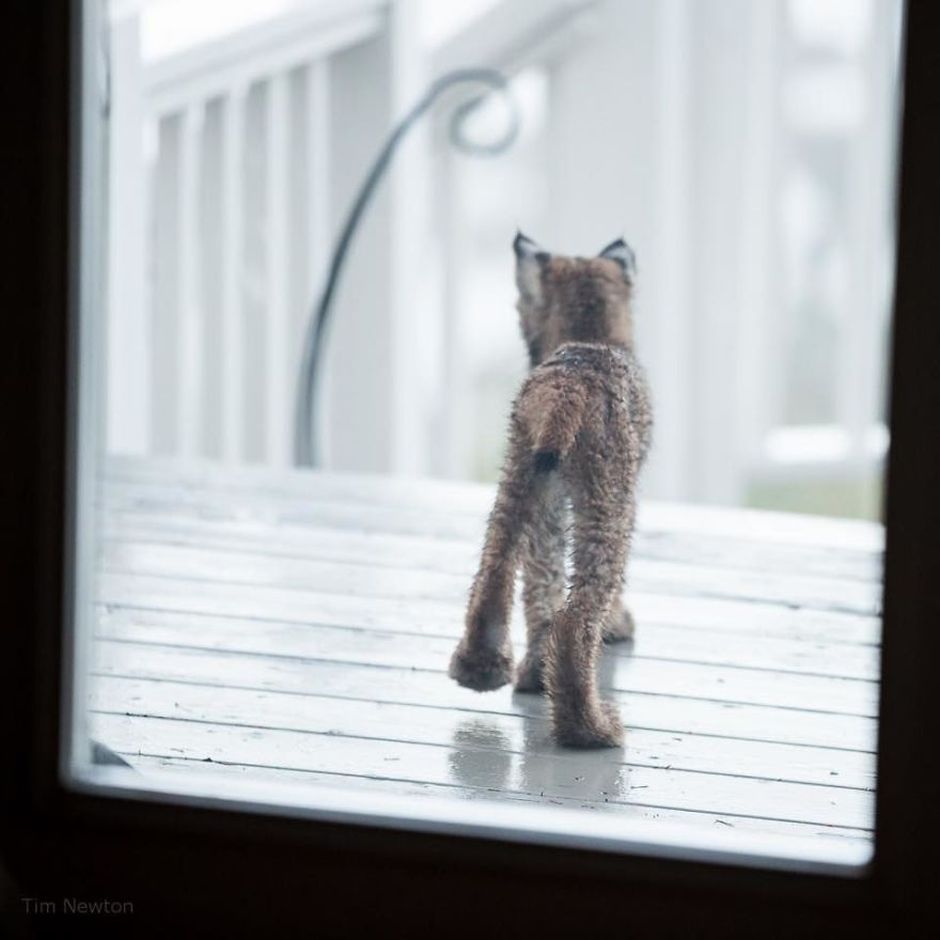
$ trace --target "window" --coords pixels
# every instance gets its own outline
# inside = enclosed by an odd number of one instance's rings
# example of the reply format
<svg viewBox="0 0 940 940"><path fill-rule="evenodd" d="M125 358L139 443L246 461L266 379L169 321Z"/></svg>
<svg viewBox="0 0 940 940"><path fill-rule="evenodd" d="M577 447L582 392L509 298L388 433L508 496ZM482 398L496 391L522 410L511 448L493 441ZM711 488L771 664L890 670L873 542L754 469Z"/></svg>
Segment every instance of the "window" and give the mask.
<svg viewBox="0 0 940 940"><path fill-rule="evenodd" d="M345 790L312 784L314 774L341 774L315 765L284 767L265 763L268 749L281 733L286 733L278 746L281 751L304 759L311 754L343 754L331 739L364 739L323 725L318 730L277 725L271 721L258 723L258 712L266 710L268 720L278 712L295 721L300 714L322 723L324 712L307 710L307 705L277 704L277 697L302 694L314 672L307 668L309 662L328 663L316 673L324 683L337 679L339 682L349 682L338 666L356 663L356 657L363 655L360 636L352 636L354 630L367 634L368 654L388 657L384 663L370 662L376 674L380 668L411 674L399 685L413 694L423 671L435 674L434 666L422 666L420 660L409 659L407 665L396 665L394 652L403 648L388 637L396 631L376 629L376 623L387 625L394 612L407 615L420 600L420 606L442 623L447 615L443 612L454 589L448 577L460 580L465 564L466 544L479 537L470 519L480 519L489 502L490 491L459 482L411 483L406 471L410 468L381 462L392 458L402 443L395 422L375 420L376 429L383 433L365 437L372 448L388 447L385 454L376 449L365 456L356 474L317 477L317 485L324 484L320 498L298 471L277 468L277 460L270 458L271 467L219 467L174 464L177 456L193 456L212 438L199 436L198 429L217 425L214 421L196 422L194 431L192 416L207 413L201 404L191 410L175 401L174 417L183 419L175 427L169 418L166 426L174 429L167 439L182 449L170 458L147 454L106 458L94 469L100 472L97 504L99 538L94 577L88 584L96 607L89 624L95 623L98 635L86 649L92 656L88 687L91 697L90 732L100 742L133 764L137 760L137 776L132 778L134 789L193 794L210 792L236 798L241 793L251 792L255 800L283 803L318 814L329 812L334 819L365 819L371 805L380 807L391 825L431 826L431 820L443 820L465 831L495 835L494 825L500 827L499 835L523 840L545 839L635 852L642 844L674 847L676 844L763 855L766 858L861 862L868 852L833 849L835 840L825 840L825 847L813 853L801 838L787 843L767 828L755 827L754 833L734 832L722 836L699 825L683 825L687 838L684 843L673 840L678 829L664 822L655 826L636 825L608 809L597 807L595 813L573 807L554 810L550 805L514 805L512 800L491 806L483 802L487 797L474 792L481 800L453 801L454 793L439 801L422 793L403 792L397 800L385 784L389 778L405 782L420 790L429 786L456 787L463 774L463 785L469 792L495 788L507 791L504 780L518 781L541 762L543 772L551 775L575 770L575 762L538 739L531 743L500 739L500 722L471 723L455 728L452 741L440 749L446 757L439 765L440 780L406 780L387 772L366 774L370 782L355 793L351 785ZM709 636L708 630L696 634L695 618L709 608L714 617L723 609L719 605L740 603L742 594L729 594L720 574L707 569L734 567L733 590L761 590L748 600L769 617L764 623L780 629L781 635L765 635L764 640L796 640L794 635L783 635L798 621L785 613L793 610L814 612L801 626L824 624L826 629L855 628L859 643L841 643L867 652L841 650L856 666L871 661L870 634L864 633L874 623L877 630L877 592L871 593L871 564L878 558L877 530L859 523L809 521L775 514L773 517L745 514L744 516L724 508L681 508L654 505L641 517L633 588L637 595L637 618L641 629L647 624L661 645L670 642L670 626L673 636L686 629L686 641ZM166 211L191 252L181 252L177 246L169 269L173 272L160 287L159 274L153 275L154 297L170 283L184 302L177 308L184 322L179 348L183 351L174 364L181 369L201 344L193 340L195 334L210 338L201 343L204 350L216 340L216 334L204 331L203 309L212 305L206 300L201 306L185 299L196 297L212 283L205 280L202 256L205 253L193 230L170 211L176 196L180 215L193 214L190 203L178 196L198 192L202 199L205 187L193 185L193 172L203 158L193 153L193 128L201 129L196 139L206 130L199 120L186 116L175 130L161 129L157 139L163 145L163 131L167 130L168 146L178 147L176 175L162 197L155 195L153 217ZM299 601L298 594L314 586L314 592L329 597L336 617L362 617L362 626L353 628L349 622L324 623L321 629L345 631L342 637L337 634L330 656L324 632L315 639L292 620L291 607ZM346 690L327 693L318 684L318 695L361 704L338 707L335 721L358 721L355 711L368 716L368 722L384 711L387 715L397 710L377 706L420 707L418 702L383 702L376 699L357 698ZM104 687L123 684L124 705L143 699L141 690L162 684L164 692L173 684L173 693L184 686L194 689L184 706L188 717L178 718L181 700L168 694L161 704L152 696L138 712L132 706L117 710ZM82 787L127 785L121 778L123 771L89 766L81 751L72 753L80 758L71 770L78 773L73 782ZM638 632L637 646L625 668L632 677L646 675L642 682L660 681L673 667L644 666L644 662L671 663L668 655L643 655L641 643L645 642ZM320 564L307 564L309 542L300 537L303 528L333 529L329 550L337 554ZM660 782L673 772L732 777L719 770L673 768L670 764L644 768L626 761L628 788L645 789L636 779L639 769L652 779L655 770L662 774ZM803 681L808 678L835 678L797 668L790 671L803 677L796 685L809 697L825 687L831 692L823 693L841 696L857 680L847 675L834 684ZM335 426L328 459L341 469L355 454L353 428ZM427 525L430 516L446 527L434 536L433 554L429 550L422 561L400 564L418 550L414 527ZM274 293L282 293L285 280L268 272L278 255L271 250L276 225L273 216L268 216L266 238L264 240L264 283ZM204 682L198 672L189 675L120 673L109 666L99 652L109 643L111 662L123 668L176 668L183 662L201 670ZM661 602L642 598L668 592L643 589L642 584L673 579L662 609L675 616L677 611L692 611L685 623L657 619L656 604ZM336 390L345 378L338 352L342 349L339 323L352 324L338 316L330 366L334 371L328 410L338 408ZM202 737L197 746L211 760L198 762L223 766L198 768L209 773L209 777L186 765L187 759L192 760L195 750L176 759L167 752ZM389 574L377 574L367 583L374 592L366 605L348 585L351 571L361 579L363 568L381 573L383 557ZM422 638L408 650L430 662L446 644L435 643L443 637L415 630ZM251 309L252 292L258 287L258 279L245 274L237 296L244 311ZM521 73L518 81L536 88L552 87L552 76L545 78L543 68ZM191 403L202 400L185 378L171 383L179 400ZM784 686L764 675L752 679L750 688L760 688L761 694L776 694ZM708 563L680 556L692 541L706 542ZM246 92L246 112L249 112L252 93L264 100L265 121L278 96L249 89ZM255 351L258 347L268 357L278 348L268 337L244 342L245 348ZM733 665L737 694L748 688L748 680L742 678L750 668L743 661ZM269 388L251 406L267 414L278 394ZM360 259L379 266L371 271L394 270L388 259L377 261L365 252L366 238L360 243ZM785 780L794 786L808 788L799 792L809 794L811 786L818 792L839 787L830 783ZM211 685L252 692L252 698L205 693ZM423 725L416 715L412 724L395 715L385 720L399 734L401 729ZM844 594L820 593L822 581L855 583L851 589L843 583ZM318 736L323 747L309 750L298 744L297 734ZM195 548L187 542L195 530L216 540L216 547L197 542ZM73 739L77 749L82 746L83 700L76 699L79 734ZM844 787L858 795L843 798L857 807L866 801L863 787ZM650 699L684 697L662 692L667 686L651 687L645 693ZM379 400L380 418L394 417L396 403ZM796 648L778 644L780 657L797 664ZM769 741L755 742L779 747L812 747L808 742ZM729 679L715 671L702 670L699 675L725 686ZM316 656L297 655L299 647L288 644L314 642ZM237 687L233 682L217 683L220 677L230 680L234 674L232 662L247 678ZM788 566L795 560L813 570L796 579ZM335 75L353 77L360 75L358 59L346 71L338 65ZM376 283L355 284L350 294L366 297ZM84 349L86 355L103 334L89 329ZM603 774L610 764L602 761L576 765ZM770 551L768 560L738 544L753 545L765 539L761 552ZM745 704L761 708L777 708L771 704L717 699L723 705ZM197 598L209 599L215 611L190 609ZM277 532L277 544L289 550L277 556L270 550L272 531ZM289 785L287 770L304 776L301 788ZM159 359L159 342L145 352L153 367ZM154 223L153 231L156 245L166 233L164 224ZM248 608L263 597L265 613L257 617ZM279 187L270 182L269 166L265 175L267 200ZM704 759L728 755L716 746L714 750L703 748ZM354 365L365 373L374 362L365 355ZM677 815L679 812L697 812L700 808L675 806L662 807ZM211 212L195 213L198 228L208 224ZM350 527L341 520L359 519L354 539L348 535ZM581 27L584 42L590 42L591 22L588 19ZM357 746L345 750L351 760L367 752ZM441 577L412 580L414 570L424 575L430 570ZM245 132L245 142L268 139L260 130L256 135ZM250 241L258 232L249 233L246 224L243 249L248 254ZM617 652L607 658L616 672L622 668ZM157 518L166 507L179 506L181 512L164 514L163 523ZM239 213L250 216L251 199L247 195ZM713 666L707 662L708 647L700 652L699 666ZM819 730L823 726L811 718L801 727ZM198 708L218 709L211 717L199 716ZM264 433L265 446L273 446L274 431ZM113 135L110 143L112 160L120 141ZM710 737L703 731L686 731L686 737ZM402 741L389 735L379 739L385 745ZM86 249L95 233L93 229L84 231ZM417 758L416 766L431 767L431 759ZM212 369L195 370L200 383ZM752 642L740 644L751 654L758 648ZM240 760L227 762L224 754L237 752ZM386 477L393 468L401 479L390 482ZM815 714L825 711L819 708L791 709ZM149 647L135 662L135 647ZM316 602L319 613L328 609L326 600ZM606 782L596 777L593 782L604 792ZM93 96L96 90L86 81L85 94ZM198 635L186 627L200 621ZM118 164L111 162L112 188ZM182 731L165 729L187 725L185 740ZM738 830L733 821L730 826L712 823L713 826ZM128 612L133 610L149 612L143 618ZM762 822L772 821L759 813L752 816ZM744 796L736 796L736 806L745 805ZM810 645L818 645L820 634L814 634ZM402 754L387 754L393 764ZM480 15L498 15L497 7ZM282 351L292 349L289 340L281 346ZM683 537L694 536L682 550ZM506 722L515 729L526 722ZM628 722L634 707L624 709ZM141 742L158 750L145 752ZM848 715L833 708L829 715ZM828 570L827 565L838 564L839 571ZM370 683L389 689L392 683ZM347 273L347 284L354 284L355 278ZM112 113L117 114L117 100L112 102ZM84 420L91 420L87 410L81 412ZM153 417L161 402L147 413ZM448 801L453 808L451 811L441 808ZM166 714L156 714L154 708L163 708ZM271 484L278 472L281 483ZM784 819L783 822L798 824L800 820ZM666 435L677 433L667 425ZM300 602L310 608L309 597ZM368 619L376 616L384 618L382 622ZM252 753L259 754L261 759L251 760ZM327 723L333 724L334 718L327 714ZM292 690L288 687L292 681L299 685ZM293 86L286 100L293 100ZM240 648L229 645L236 638ZM748 576L748 560L754 573ZM775 578L766 572L788 576ZM270 581L258 581L264 573ZM91 165L86 150L86 169ZM285 645L293 651L284 656ZM385 206L389 218L395 213ZM845 754L856 750L844 746ZM354 777L355 773L342 773L344 777ZM86 129L91 125L86 111ZM90 529L78 528L84 536ZM729 554L736 560L728 566ZM92 612L91 605L79 611ZM265 625L263 628L253 626L257 621ZM556 786L564 777L554 777ZM711 812L717 818L728 814ZM802 771L793 761L794 772ZM84 306L84 314L95 307ZM821 745L826 751L839 749ZM149 440L141 450L152 447ZM399 541L385 541L387 535ZM667 728L666 731L681 731L680 728ZM822 825L834 825L831 818ZM643 731L638 722L631 726ZM838 735L846 730L839 724ZM213 180L212 174L205 174L205 179ZM766 524L760 532L757 523ZM218 720L225 713L229 720ZM344 368L353 371L351 362ZM868 698L875 705L875 695Z"/></svg>
<svg viewBox="0 0 940 940"><path fill-rule="evenodd" d="M524 840L537 830L592 840L683 839L751 851L860 863L869 856L874 807L881 536L879 525L735 510L755 502L786 510L797 481L837 515L851 505L849 463L878 491L879 390L890 283L898 4L889 1L816 8L784 2L753 7L568 5L551 20L508 4L482 4L440 38L422 38L422 7L388 4L259 6L248 25L170 5L108 8L110 84L105 451L95 466L97 532L87 655L88 734L146 781L236 793L244 782L290 804L473 825L492 819ZM630 729L623 749L579 754L553 743L545 701L504 688L486 697L456 686L446 675L494 490L471 482L497 478L509 406L526 367L513 308L513 218L562 254L629 229L641 259L635 343L649 369L660 430L647 474L627 598L641 631L604 651L600 680ZM385 131L422 81L470 59L505 71L521 128L515 147L486 161L458 153L435 125L418 128L365 222L342 280L329 333L319 463L313 472L291 468L293 404L309 303L326 271L330 242ZM470 115L461 133L486 141L505 133L506 103Z"/></svg>

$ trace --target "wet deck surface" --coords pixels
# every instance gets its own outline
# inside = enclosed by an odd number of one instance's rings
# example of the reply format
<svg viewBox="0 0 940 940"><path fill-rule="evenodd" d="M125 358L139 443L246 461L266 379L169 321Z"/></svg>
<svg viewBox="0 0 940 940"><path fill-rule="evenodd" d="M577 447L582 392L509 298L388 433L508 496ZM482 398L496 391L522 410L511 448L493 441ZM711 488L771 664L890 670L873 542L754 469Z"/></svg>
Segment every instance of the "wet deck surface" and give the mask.
<svg viewBox="0 0 940 940"><path fill-rule="evenodd" d="M880 527L759 513L643 504L625 598L638 623L635 641L606 648L602 684L620 708L628 732L623 750L584 753L561 750L551 744L544 700L505 689L483 695L457 687L446 675L492 494L488 487L119 460L112 463L100 491L103 534L97 592L99 601L91 696L93 731L144 775L155 768L302 781L384 793L444 796L456 800L518 800L823 840L868 840L872 827L879 655ZM521 645L524 621L517 609L512 632Z"/></svg>

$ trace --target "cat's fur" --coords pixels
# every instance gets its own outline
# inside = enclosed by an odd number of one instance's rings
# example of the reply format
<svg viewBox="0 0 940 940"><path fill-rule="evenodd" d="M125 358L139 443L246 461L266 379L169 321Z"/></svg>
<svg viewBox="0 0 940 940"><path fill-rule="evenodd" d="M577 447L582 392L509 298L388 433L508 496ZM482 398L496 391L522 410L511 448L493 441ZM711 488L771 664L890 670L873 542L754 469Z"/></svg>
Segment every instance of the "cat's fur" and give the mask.
<svg viewBox="0 0 940 940"><path fill-rule="evenodd" d="M626 559L634 523L637 477L651 441L652 413L646 380L634 355L631 306L635 271L634 252L620 239L592 259L551 256L520 233L514 241L520 322L532 366L512 409L508 449L496 501L490 516L480 566L471 589L464 634L452 658L449 674L462 685L481 691L498 688L513 679L513 660L508 628L517 566L523 565L528 650L516 674L516 691L548 691L556 741L573 747L616 746L622 742L622 728L616 708L600 699L596 672L601 640L631 636L632 620L620 601ZM571 585L566 585L565 558L569 502L572 517Z"/></svg>

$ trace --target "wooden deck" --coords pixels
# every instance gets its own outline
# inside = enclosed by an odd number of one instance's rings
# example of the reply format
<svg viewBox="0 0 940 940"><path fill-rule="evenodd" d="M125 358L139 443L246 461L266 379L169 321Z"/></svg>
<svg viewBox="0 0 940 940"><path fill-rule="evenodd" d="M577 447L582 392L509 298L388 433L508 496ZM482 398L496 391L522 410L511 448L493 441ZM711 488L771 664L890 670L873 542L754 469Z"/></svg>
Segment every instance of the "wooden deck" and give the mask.
<svg viewBox="0 0 940 940"><path fill-rule="evenodd" d="M90 689L93 733L140 771L190 769L388 793L470 800L521 800L767 834L802 835L818 840L871 838L879 657L880 527L759 513L644 504L625 596L638 622L636 641L607 648L602 683L621 708L627 732L624 750L584 753L559 750L549 742L544 700L505 689L484 695L457 687L446 675L491 498L488 487L119 460L112 463L100 491L102 515L97 631ZM512 631L522 641L522 617L517 610Z"/></svg>

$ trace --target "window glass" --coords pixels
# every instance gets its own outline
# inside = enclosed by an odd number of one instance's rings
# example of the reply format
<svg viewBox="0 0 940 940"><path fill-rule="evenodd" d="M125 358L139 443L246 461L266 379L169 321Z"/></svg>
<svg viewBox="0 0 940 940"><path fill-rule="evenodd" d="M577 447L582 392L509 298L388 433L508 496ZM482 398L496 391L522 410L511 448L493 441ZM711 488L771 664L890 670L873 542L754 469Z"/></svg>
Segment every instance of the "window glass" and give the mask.
<svg viewBox="0 0 940 940"><path fill-rule="evenodd" d="M101 397L99 444L79 442L94 463L94 560L79 646L72 773L87 782L276 804L298 811L634 850L679 846L856 865L871 855L879 661L886 348L894 275L894 194L901 5L895 0L713 0L566 2L149 2L101 4L109 80L100 87L107 113L100 245L105 270L98 296L83 309L102 368L85 372Z"/></svg>

